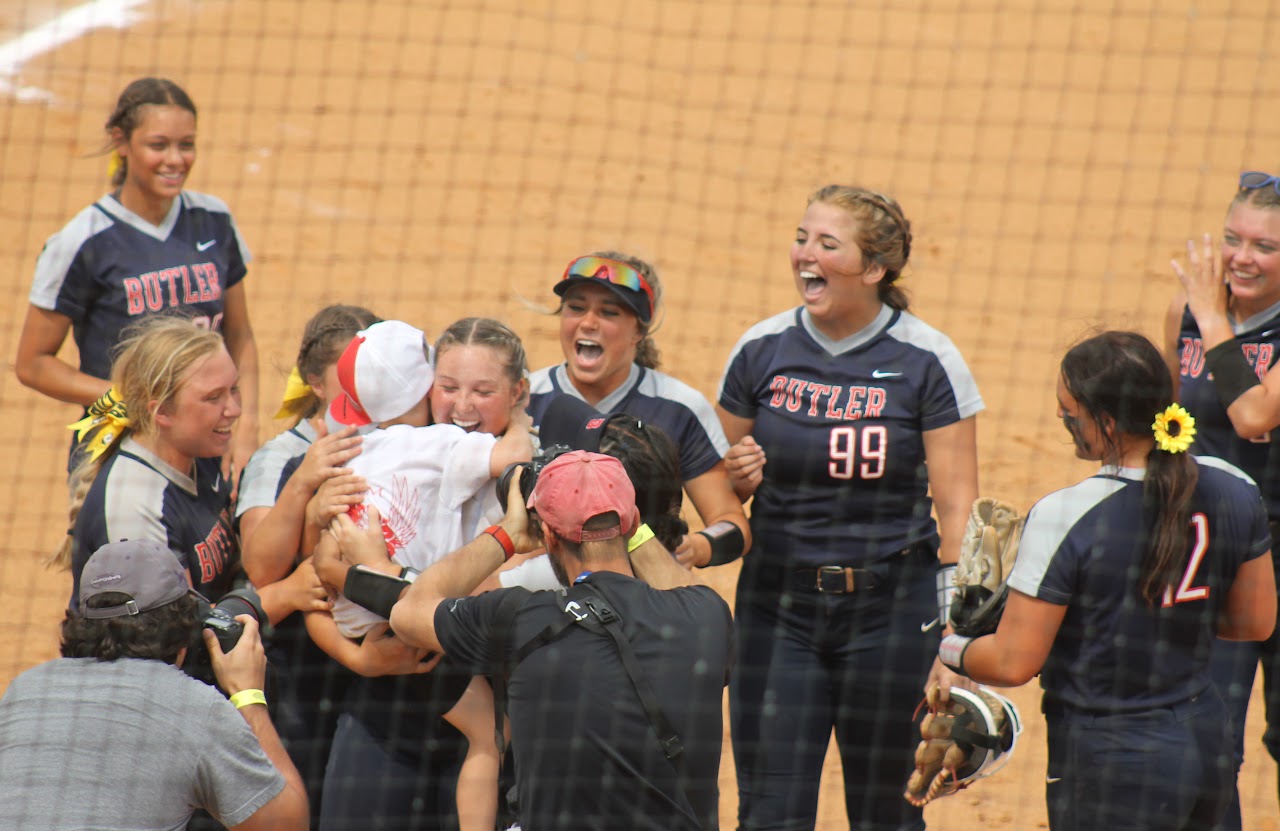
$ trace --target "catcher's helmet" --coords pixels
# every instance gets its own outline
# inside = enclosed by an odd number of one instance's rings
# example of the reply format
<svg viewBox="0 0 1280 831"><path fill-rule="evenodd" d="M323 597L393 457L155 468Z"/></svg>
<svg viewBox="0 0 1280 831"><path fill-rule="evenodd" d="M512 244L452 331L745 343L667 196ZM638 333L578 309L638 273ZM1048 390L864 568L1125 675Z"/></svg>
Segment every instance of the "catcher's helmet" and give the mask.
<svg viewBox="0 0 1280 831"><path fill-rule="evenodd" d="M950 688L950 702L944 705L935 704L935 699L927 699L916 712L924 740L917 752L917 772L910 781L905 796L913 805L922 806L932 800L955 793L1001 769L1011 757L1022 728L1019 712L1010 700L988 688L980 686L977 693L956 687ZM948 750L944 754L936 751L939 744Z"/></svg>

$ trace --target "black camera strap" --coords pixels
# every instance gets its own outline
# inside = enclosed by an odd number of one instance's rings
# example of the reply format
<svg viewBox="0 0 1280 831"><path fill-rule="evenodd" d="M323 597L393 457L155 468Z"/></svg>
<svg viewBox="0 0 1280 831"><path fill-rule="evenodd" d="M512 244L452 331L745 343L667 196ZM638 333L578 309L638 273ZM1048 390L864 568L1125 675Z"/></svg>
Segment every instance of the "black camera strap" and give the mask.
<svg viewBox="0 0 1280 831"><path fill-rule="evenodd" d="M510 591L501 601L495 616L490 646L498 671L492 679L495 714L495 737L500 754L505 752L506 744L502 726L506 714L507 683L516 666L538 648L554 641L575 625L611 639L648 719L656 734L665 755L678 772L682 773L683 744L662 709L657 697L644 675L634 651L622 630L622 622L602 588L583 582L566 590L561 618L550 623L507 657L505 645L516 615L533 594L525 590Z"/></svg>

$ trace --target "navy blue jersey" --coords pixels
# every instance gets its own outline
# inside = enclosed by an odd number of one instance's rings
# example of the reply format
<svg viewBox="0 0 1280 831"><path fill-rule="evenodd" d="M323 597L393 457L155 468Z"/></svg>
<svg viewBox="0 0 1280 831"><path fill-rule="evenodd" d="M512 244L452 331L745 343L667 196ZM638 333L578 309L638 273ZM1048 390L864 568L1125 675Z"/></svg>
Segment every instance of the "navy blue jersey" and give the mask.
<svg viewBox="0 0 1280 831"><path fill-rule="evenodd" d="M1195 450L1198 454L1222 458L1244 471L1257 483L1267 506L1268 514L1273 520L1280 520L1280 443L1274 429L1261 439L1245 440L1238 436L1204 366L1204 349L1199 330L1191 313L1184 308L1179 337L1180 379L1180 401L1196 420ZM1237 342L1261 379L1280 354L1280 303L1235 327Z"/></svg>
<svg viewBox="0 0 1280 831"><path fill-rule="evenodd" d="M1258 489L1241 471L1216 458L1198 457L1199 477L1192 500L1188 560L1182 576L1153 607L1147 604L1140 591L1141 565L1154 516L1143 518L1143 471L1105 466L1099 474L1041 499L1029 512L1009 586L1032 597L1068 607L1040 680L1047 695L1077 709L1102 712L1137 712L1179 703L1201 693L1211 682L1208 669L1209 650L1216 637L1217 618L1241 564L1266 553L1270 547L1269 529Z"/></svg>
<svg viewBox="0 0 1280 831"><path fill-rule="evenodd" d="M303 420L294 427L281 433L269 440L253 454L242 473L236 507L236 519L252 508L269 508L274 506L284 485L316 438L316 431L309 421Z"/></svg>
<svg viewBox="0 0 1280 831"><path fill-rule="evenodd" d="M127 209L111 195L82 210L69 224L49 238L39 258L29 300L33 306L62 314L71 319L73 336L80 353L80 371L104 379L109 377L113 349L120 340L122 330L141 316L158 313L180 313L206 323L215 330L221 328L225 292L245 277L249 254L224 203L215 197L184 190L160 225L156 227Z"/></svg>
<svg viewBox="0 0 1280 831"><path fill-rule="evenodd" d="M804 308L791 309L751 327L729 356L719 395L720 405L733 416L754 420L752 435L768 455L763 480L754 495L750 524L759 549L789 566L860 565L882 560L921 540L937 545L937 532L931 513L923 434L980 412L983 406L975 381L951 340L910 314L885 307L872 325L837 343L816 330Z"/></svg>
<svg viewBox="0 0 1280 831"><path fill-rule="evenodd" d="M706 398L688 385L664 373L633 364L629 376L621 386L594 406L602 414L625 413L660 427L679 449L681 479L686 482L708 471L721 461L729 446L715 412ZM570 380L566 368L563 364L537 371L531 375L531 393L528 411L535 426L539 425L551 400L561 392L583 399Z"/></svg>
<svg viewBox="0 0 1280 831"><path fill-rule="evenodd" d="M196 459L192 476L178 471L128 436L117 451L106 460L88 492L73 529L72 568L73 581L72 606L76 604L79 592L79 577L88 558L103 544L129 539L150 539L169 547L188 570L193 587L211 601L217 601L230 587L240 559L239 544L229 516L232 483L221 475L220 459Z"/></svg>

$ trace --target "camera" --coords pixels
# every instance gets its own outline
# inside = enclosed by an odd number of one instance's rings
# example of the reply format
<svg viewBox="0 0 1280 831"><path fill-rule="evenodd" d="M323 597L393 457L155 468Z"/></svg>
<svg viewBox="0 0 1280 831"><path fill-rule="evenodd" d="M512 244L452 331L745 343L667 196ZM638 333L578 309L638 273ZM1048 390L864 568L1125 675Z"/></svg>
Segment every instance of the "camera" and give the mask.
<svg viewBox="0 0 1280 831"><path fill-rule="evenodd" d="M568 445L556 444L545 448L533 456L532 461L525 463L515 463L507 466L499 478L497 486L497 496L503 512L507 511L509 491L512 479L516 474L517 468L523 468L519 475L519 487L522 498L526 504L535 486L541 471L559 456L572 451Z"/></svg>
<svg viewBox="0 0 1280 831"><path fill-rule="evenodd" d="M250 584L230 590L219 599L216 607L203 597L197 596L201 626L189 649L182 668L191 676L211 685L216 685L216 678L213 672L211 658L203 640L203 629L209 629L213 631L223 652L228 652L236 646L244 630L244 625L234 618L239 615L250 615L262 625L268 620L256 591Z"/></svg>

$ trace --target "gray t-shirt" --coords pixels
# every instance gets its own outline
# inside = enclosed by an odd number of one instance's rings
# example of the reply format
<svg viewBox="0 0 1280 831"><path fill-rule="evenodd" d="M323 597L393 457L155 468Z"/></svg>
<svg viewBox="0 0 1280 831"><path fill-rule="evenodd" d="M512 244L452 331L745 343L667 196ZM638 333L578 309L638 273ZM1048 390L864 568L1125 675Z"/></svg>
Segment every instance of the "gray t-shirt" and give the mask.
<svg viewBox="0 0 1280 831"><path fill-rule="evenodd" d="M269 761L247 722L217 690L189 677L176 667L156 660L123 659L109 662L60 658L18 675L0 700L0 828L42 829L151 830L184 828L195 808L201 807L230 827L243 822L284 789L284 778Z"/></svg>

